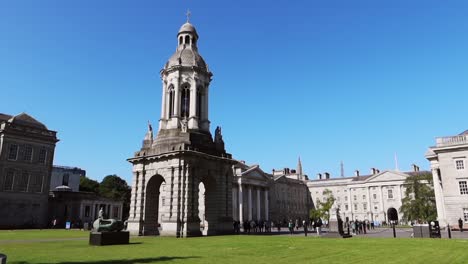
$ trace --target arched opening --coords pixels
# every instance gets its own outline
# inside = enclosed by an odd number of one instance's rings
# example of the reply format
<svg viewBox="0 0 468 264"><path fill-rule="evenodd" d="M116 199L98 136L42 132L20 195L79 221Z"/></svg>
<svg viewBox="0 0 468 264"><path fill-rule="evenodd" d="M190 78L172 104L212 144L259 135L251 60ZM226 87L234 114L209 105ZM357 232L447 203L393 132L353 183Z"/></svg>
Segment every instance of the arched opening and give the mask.
<svg viewBox="0 0 468 264"><path fill-rule="evenodd" d="M196 114L199 119L201 119L202 109L202 93L201 91L202 87L198 87L197 92L196 100L197 112Z"/></svg>
<svg viewBox="0 0 468 264"><path fill-rule="evenodd" d="M211 235L216 233L216 226L218 211L216 207L216 197L214 193L215 189L214 182L206 180L204 180L199 183L198 190L198 210L199 214L198 214L200 221L200 227L202 235L206 236Z"/></svg>
<svg viewBox="0 0 468 264"><path fill-rule="evenodd" d="M392 207L387 210L387 212L388 222L390 223L394 222L392 223L398 223L398 213L396 209Z"/></svg>
<svg viewBox="0 0 468 264"><path fill-rule="evenodd" d="M185 38L185 44L189 45L190 43L190 39L189 35L186 35Z"/></svg>
<svg viewBox="0 0 468 264"><path fill-rule="evenodd" d="M159 226L160 218L159 220L160 202L160 196L161 192L165 185L165 182L163 177L159 175L155 175L150 178L147 184L146 189L146 194L145 205L143 230L141 231L143 235L159 235Z"/></svg>
<svg viewBox="0 0 468 264"><path fill-rule="evenodd" d="M172 117L174 114L174 97L175 93L173 85L170 85L168 90L169 98L169 117Z"/></svg>
<svg viewBox="0 0 468 264"><path fill-rule="evenodd" d="M180 104L181 109L180 113L182 118L187 118L189 117L190 105L190 85L186 84L185 83L182 87L181 98L181 106Z"/></svg>

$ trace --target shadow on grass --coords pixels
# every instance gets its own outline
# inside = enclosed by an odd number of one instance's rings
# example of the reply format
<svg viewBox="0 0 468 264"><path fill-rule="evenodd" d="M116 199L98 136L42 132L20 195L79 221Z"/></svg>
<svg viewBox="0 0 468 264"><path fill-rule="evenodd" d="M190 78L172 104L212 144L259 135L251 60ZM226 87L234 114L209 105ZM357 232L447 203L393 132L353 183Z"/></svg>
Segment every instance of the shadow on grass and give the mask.
<svg viewBox="0 0 468 264"><path fill-rule="evenodd" d="M180 259L201 258L197 256L178 257L160 256L162 257L150 258L131 259L127 260L106 260L79 262L57 262L57 264L81 264L85 263L90 264L130 264L145 263L149 263L160 262L176 260ZM21 264L31 264L28 262L14 262L12 263ZM47 263L39 263L42 264L49 264Z"/></svg>

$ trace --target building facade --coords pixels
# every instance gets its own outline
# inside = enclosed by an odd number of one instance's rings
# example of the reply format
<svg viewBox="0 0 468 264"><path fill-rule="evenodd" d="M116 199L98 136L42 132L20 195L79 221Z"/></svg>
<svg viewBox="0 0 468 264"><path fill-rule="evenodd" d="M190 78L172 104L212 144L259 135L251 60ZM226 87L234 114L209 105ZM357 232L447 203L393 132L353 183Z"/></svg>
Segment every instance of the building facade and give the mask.
<svg viewBox="0 0 468 264"><path fill-rule="evenodd" d="M70 222L73 227L81 227L86 223L90 224L97 219L99 211L102 207L105 218L112 218L122 220L123 210L123 201L119 200L102 197L97 194L90 192L84 192L79 190L80 178L86 176L86 171L77 167L63 166L53 166L50 185L48 219L49 226L55 219L56 227L64 227L66 222Z"/></svg>
<svg viewBox="0 0 468 264"><path fill-rule="evenodd" d="M128 161L132 163L133 169L132 191L128 229L133 234L175 236L179 237L198 236L202 235L200 228L201 221L199 212L200 190L202 185L204 190L204 232L208 235L232 233L232 166L235 162L225 150L220 126L216 128L214 140L210 131L209 110L209 90L212 74L204 60L198 52L198 34L194 26L187 21L180 29L177 35L177 48L161 71L162 89L161 118L160 116L158 135L154 139L151 125L143 142L142 148ZM164 196L164 203L160 201Z"/></svg>
<svg viewBox="0 0 468 264"><path fill-rule="evenodd" d="M34 228L47 226L48 198L50 180L55 148L55 146L58 141L55 131L50 130L43 124L25 113L14 116L0 114L0 224L0 228Z"/></svg>
<svg viewBox="0 0 468 264"><path fill-rule="evenodd" d="M81 176L86 176L86 171L76 167L60 166L53 166L51 178L50 183L50 190L52 191L59 187L69 187L74 193L79 191L80 180Z"/></svg>
<svg viewBox="0 0 468 264"><path fill-rule="evenodd" d="M458 220L461 218L466 225L468 222L468 171L467 167L468 147L468 130L458 135L437 138L435 146L429 148L426 154L426 158L430 161L433 178L434 188L436 200L438 219L440 224L444 226L448 224L452 226L458 226Z"/></svg>
<svg viewBox="0 0 468 264"><path fill-rule="evenodd" d="M430 173L426 171L419 171L418 167L414 165L412 172L386 171L381 172L375 168L371 169L371 174L367 175L361 175L357 170L354 177L330 178L328 173L318 175L317 179L309 181L307 184L314 204L318 200L322 202L326 201L327 195L323 191L330 190L335 199L331 212L331 218L336 218L336 209L340 209L340 215L344 220L347 216L351 220L364 220L373 221L381 223L388 223L388 216L389 210L396 210L399 219L401 220L403 216L400 211L402 200L405 196L405 187L404 183L407 177L422 173Z"/></svg>

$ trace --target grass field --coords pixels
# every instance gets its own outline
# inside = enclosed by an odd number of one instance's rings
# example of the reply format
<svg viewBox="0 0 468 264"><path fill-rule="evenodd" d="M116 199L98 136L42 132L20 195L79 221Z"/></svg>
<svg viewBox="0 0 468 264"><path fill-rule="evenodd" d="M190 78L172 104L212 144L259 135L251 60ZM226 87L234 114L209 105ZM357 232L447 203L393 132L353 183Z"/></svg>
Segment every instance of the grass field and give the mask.
<svg viewBox="0 0 468 264"><path fill-rule="evenodd" d="M49 230L35 231L0 231L0 252L8 255L8 263L51 263L72 264L79 263L102 264L172 263L238 263L243 264L256 263L468 263L468 240L424 239L382 239L362 238L340 239L322 238L295 236L227 236L192 238L132 237L130 245L103 246L88 246L88 232L79 231ZM63 238L68 240L58 241Z"/></svg>

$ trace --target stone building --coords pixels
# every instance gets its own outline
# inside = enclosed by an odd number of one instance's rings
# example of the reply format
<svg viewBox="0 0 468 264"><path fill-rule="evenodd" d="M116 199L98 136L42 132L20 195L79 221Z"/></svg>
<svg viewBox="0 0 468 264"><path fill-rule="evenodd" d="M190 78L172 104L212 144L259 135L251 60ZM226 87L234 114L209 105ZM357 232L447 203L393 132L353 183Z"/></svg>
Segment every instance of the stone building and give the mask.
<svg viewBox="0 0 468 264"><path fill-rule="evenodd" d="M445 137L436 138L436 145L429 148L426 154L426 158L430 161L433 178L434 189L435 193L439 224L444 226L448 224L458 227L458 219L463 219L464 223L468 223L468 172L467 168L468 146L468 130L458 135Z"/></svg>
<svg viewBox="0 0 468 264"><path fill-rule="evenodd" d="M67 221L71 222L73 226L77 227L82 223L92 223L98 216L98 211L102 208L106 218L122 219L123 211L123 201L102 197L97 194L89 192L84 192L79 190L80 181L80 177L86 176L86 171L77 167L61 166L53 166L50 186L49 199L49 211L48 215L49 225L55 219L57 223L56 227L63 227Z"/></svg>
<svg viewBox="0 0 468 264"><path fill-rule="evenodd" d="M49 211L48 215L49 225L55 219L57 222L57 227L64 227L66 222L68 221L72 223L73 227L79 227L80 224L91 223L98 218L98 212L102 207L105 218L112 218L122 220L123 208L123 201L106 198L100 196L94 193L73 191L71 189L61 188L50 191L49 198Z"/></svg>
<svg viewBox="0 0 468 264"><path fill-rule="evenodd" d="M86 176L86 171L76 167L61 166L57 166L53 165L52 172L50 183L50 190L53 191L58 187L60 188L67 187L71 188L72 191L77 192L79 191L80 180L81 176Z"/></svg>
<svg viewBox="0 0 468 264"><path fill-rule="evenodd" d="M160 72L162 81L162 100L158 134L154 139L151 125L143 142L142 148L129 160L133 166L133 175L130 214L128 222L128 230L134 234L152 235L160 233L161 235L183 237L202 235L200 228L199 205L199 193L202 185L204 190L205 215L204 226L206 235L232 233L232 166L235 162L225 150L220 126L216 128L213 140L210 130L209 110L209 86L213 75L198 51L198 34L194 26L187 21L180 29L177 35L177 49ZM161 191L164 198L164 204L160 199ZM160 231L157 224L160 223Z"/></svg>
<svg viewBox="0 0 468 264"><path fill-rule="evenodd" d="M405 196L405 188L404 183L407 177L422 173L430 173L426 171L419 171L419 166L413 165L413 171L409 172L389 171L380 172L378 169L372 168L370 174L366 175L361 175L357 170L354 177L331 178L329 173L318 174L317 179L307 182L314 204L318 200L323 202L327 199L323 192L326 190L330 190L335 198L335 202L331 211L332 217L336 217L336 209L340 209L340 215L344 220L347 216L350 220L363 220L376 221L381 223L388 222L388 212L392 210L397 211L399 219L402 219L400 208L402 204L402 200Z"/></svg>
<svg viewBox="0 0 468 264"><path fill-rule="evenodd" d="M280 222L284 223L289 220L300 220L309 219L309 211L313 206L310 193L306 183L307 176L302 174L302 167L299 161L298 170L292 170L288 168L281 170L273 170L273 174L271 176L273 182L271 190L271 207L270 212L272 221L276 223Z"/></svg>
<svg viewBox="0 0 468 264"><path fill-rule="evenodd" d="M237 163L233 166L234 174L234 179L232 192L233 202L233 219L242 222L246 220L270 220L276 223L280 222L284 223L290 219L297 220L308 219L309 210L312 206L309 191L305 182L306 176L302 174L302 166L299 162L297 171L286 168L279 170L273 170L273 174L269 174L262 171L258 165L249 166L242 162Z"/></svg>
<svg viewBox="0 0 468 264"><path fill-rule="evenodd" d="M42 123L25 113L13 116L0 113L0 228L45 227L47 223L48 198L49 186L54 155L55 146L58 141L55 131L51 131Z"/></svg>

